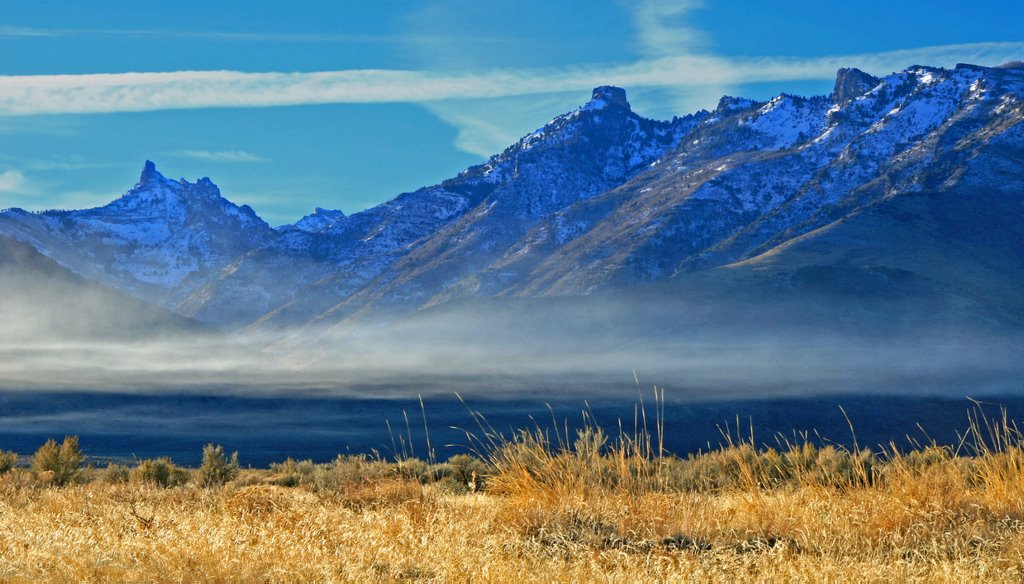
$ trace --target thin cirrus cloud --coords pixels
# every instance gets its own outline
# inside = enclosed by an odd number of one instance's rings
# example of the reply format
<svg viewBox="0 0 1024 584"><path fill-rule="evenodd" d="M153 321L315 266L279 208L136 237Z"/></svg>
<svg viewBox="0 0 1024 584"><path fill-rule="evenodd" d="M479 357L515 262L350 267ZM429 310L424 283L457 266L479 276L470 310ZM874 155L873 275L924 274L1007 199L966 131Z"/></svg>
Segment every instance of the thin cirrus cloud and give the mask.
<svg viewBox="0 0 1024 584"><path fill-rule="evenodd" d="M855 66L873 73L887 73L915 63L950 65L960 61L993 65L1024 56L1024 42L943 45L877 53L806 58L769 57L733 58L693 55L648 59L625 65L610 66L590 65L545 69L515 69L460 73L368 69L304 73L216 71L140 72L105 74L0 76L0 115L77 114L225 107L260 107L336 103L426 103L455 99L476 99L585 90L602 83L631 87L701 87L775 81L828 79L841 67Z"/></svg>
<svg viewBox="0 0 1024 584"><path fill-rule="evenodd" d="M178 157L211 162L238 163L257 163L268 162L271 160L253 153L241 150L218 151L198 150L183 150L170 153Z"/></svg>
<svg viewBox="0 0 1024 584"><path fill-rule="evenodd" d="M191 30L131 29L74 28L41 28L0 26L0 39L23 39L69 37L143 37L177 39L198 39L220 41L259 42L381 44L437 41L443 37L429 35L329 34L304 33L300 34L247 32L234 32ZM506 43L511 39L496 39L492 37L466 37L477 42Z"/></svg>

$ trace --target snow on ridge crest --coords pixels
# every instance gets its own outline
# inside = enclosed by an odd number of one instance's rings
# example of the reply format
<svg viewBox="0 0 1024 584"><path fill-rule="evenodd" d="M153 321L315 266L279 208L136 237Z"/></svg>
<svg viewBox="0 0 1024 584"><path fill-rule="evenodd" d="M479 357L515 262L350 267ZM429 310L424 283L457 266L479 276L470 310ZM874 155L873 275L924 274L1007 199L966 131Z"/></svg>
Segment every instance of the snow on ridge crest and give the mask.
<svg viewBox="0 0 1024 584"><path fill-rule="evenodd" d="M693 205L688 213L665 212L664 223L649 222L636 232L648 240L651 278L677 269L666 262L692 252L753 216L765 218L728 249L737 254L815 218L815 212L894 164L928 155L928 149L909 149L952 119L973 97L987 92L1008 104L1020 94L1021 69L959 68L955 70L912 67L879 79L855 69L840 69L831 96L804 97L782 94L766 102L725 95L716 110L667 121L648 120L631 111L623 89L604 85L593 90L591 100L527 135L487 161L433 187L425 187L354 215L318 207L304 218L254 239L249 208L233 206L207 177L195 182L168 180L147 160L137 186L122 198L122 207L70 213L80 233L116 250L115 273L126 276L111 283L124 288L134 270L134 280L168 289L166 306L185 297L201 283L209 283L212 296L225 303L242 293L287 302L297 289L315 282L331 281L337 303L359 290L377 293L376 285L391 298L417 290L431 291L432 273L441 282L459 282L466 257L487 265L506 250L519 250L524 258L588 235L615 198L569 208L608 192L648 169L673 189L704 183L674 206ZM421 253L404 263L405 253L424 242L440 242ZM260 275L288 271L291 282L260 280ZM659 194L649 186L635 192L638 199ZM993 104L980 103L979 111L1002 112ZM217 320L216 304L209 305L209 320ZM661 172L656 161L683 161L664 165ZM230 274L218 272L226 265L234 265ZM216 192L217 199L192 194ZM251 304L270 310L265 300ZM682 167L677 182L667 182ZM132 207L127 200L149 202Z"/></svg>

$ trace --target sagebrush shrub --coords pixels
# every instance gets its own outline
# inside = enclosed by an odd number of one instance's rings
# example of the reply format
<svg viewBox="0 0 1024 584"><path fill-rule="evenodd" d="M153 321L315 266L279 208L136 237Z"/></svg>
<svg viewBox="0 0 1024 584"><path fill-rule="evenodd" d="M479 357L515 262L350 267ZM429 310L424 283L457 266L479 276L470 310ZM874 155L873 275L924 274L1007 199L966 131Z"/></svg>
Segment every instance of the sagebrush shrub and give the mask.
<svg viewBox="0 0 1024 584"><path fill-rule="evenodd" d="M63 443L59 445L52 439L48 440L44 445L39 448L33 456L33 469L38 475L49 475L49 481L58 486L62 486L77 480L82 474L81 466L84 459L84 455L79 448L79 441L77 436L69 436L64 439Z"/></svg>
<svg viewBox="0 0 1024 584"><path fill-rule="evenodd" d="M186 483L188 479L188 472L184 469L177 466L166 456L161 458L142 460L130 474L132 480L156 485L164 488L180 486Z"/></svg>
<svg viewBox="0 0 1024 584"><path fill-rule="evenodd" d="M471 492L483 489L486 484L486 477L492 473L493 469L480 459L474 458L466 454L458 454L449 458L447 462L443 464L439 483L441 487L454 493L460 493Z"/></svg>
<svg viewBox="0 0 1024 584"><path fill-rule="evenodd" d="M110 462L103 472L102 477L103 481L110 484L123 484L129 482L130 478L130 469L126 466L121 464Z"/></svg>
<svg viewBox="0 0 1024 584"><path fill-rule="evenodd" d="M240 467L238 461L238 453L234 452L230 458L226 456L223 446L210 443L203 448L203 457L201 465L197 472L199 484L203 486L217 486L222 485L234 479L238 474Z"/></svg>
<svg viewBox="0 0 1024 584"><path fill-rule="evenodd" d="M378 481L382 479L392 477L396 474L403 475L411 475L426 467L426 463L418 459L413 458L405 459L395 464L388 463L382 460L363 455L338 455L330 465L332 488L343 488L348 485L360 485Z"/></svg>
<svg viewBox="0 0 1024 584"><path fill-rule="evenodd" d="M288 487L305 486L309 486L315 484L314 476L317 470L317 465L311 460L304 460L298 461L289 457L284 462L278 463L271 463L270 468L272 475L271 482L276 485Z"/></svg>
<svg viewBox="0 0 1024 584"><path fill-rule="evenodd" d="M0 450L0 474L3 474L11 470L17 462L18 456L15 452Z"/></svg>

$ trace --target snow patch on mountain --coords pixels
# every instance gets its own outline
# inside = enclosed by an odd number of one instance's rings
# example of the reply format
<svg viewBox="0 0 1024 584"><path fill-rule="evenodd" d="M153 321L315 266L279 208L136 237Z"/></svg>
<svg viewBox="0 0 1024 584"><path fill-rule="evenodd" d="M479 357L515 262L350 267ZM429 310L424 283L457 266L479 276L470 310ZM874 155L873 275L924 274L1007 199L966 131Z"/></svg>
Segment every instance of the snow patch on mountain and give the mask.
<svg viewBox="0 0 1024 584"><path fill-rule="evenodd" d="M745 124L765 137L762 149L771 150L778 150L790 148L825 130L825 117L828 110L825 99L808 99L783 94L773 99L757 110L755 114L743 120L740 124Z"/></svg>

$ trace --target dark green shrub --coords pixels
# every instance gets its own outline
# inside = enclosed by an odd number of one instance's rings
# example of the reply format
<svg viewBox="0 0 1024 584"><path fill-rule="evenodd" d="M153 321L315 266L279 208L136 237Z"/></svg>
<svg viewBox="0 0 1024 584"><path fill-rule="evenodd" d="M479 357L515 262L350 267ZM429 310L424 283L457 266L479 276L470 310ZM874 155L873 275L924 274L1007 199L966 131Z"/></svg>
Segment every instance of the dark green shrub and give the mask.
<svg viewBox="0 0 1024 584"><path fill-rule="evenodd" d="M421 459L417 458L406 458L396 462L394 468L398 477L425 483L430 481L432 477L430 465Z"/></svg>
<svg viewBox="0 0 1024 584"><path fill-rule="evenodd" d="M438 484L444 489L454 493L474 492L484 488L486 479L493 471L487 464L480 460L465 454L459 454L451 457L442 467Z"/></svg>
<svg viewBox="0 0 1024 584"><path fill-rule="evenodd" d="M288 487L302 487L321 492L334 492L357 488L395 478L407 479L423 483L429 482L433 471L436 476L436 468L432 469L425 461L415 458L408 458L392 463L373 456L362 454L357 455L341 454L331 463L317 464L310 460L296 460L289 458L282 462L270 464L271 475L267 481L272 484Z"/></svg>
<svg viewBox="0 0 1024 584"><path fill-rule="evenodd" d="M270 482L277 485L287 487L307 486L315 484L315 474L317 470L317 465L310 460L297 461L289 457L284 462L278 463L271 463L270 468L272 475Z"/></svg>
<svg viewBox="0 0 1024 584"><path fill-rule="evenodd" d="M156 485L164 488L180 486L186 483L188 479L188 472L184 469L177 466L167 456L155 459L142 460L130 474L132 480Z"/></svg>
<svg viewBox="0 0 1024 584"><path fill-rule="evenodd" d="M327 466L323 475L318 477L317 487L324 490L341 489L351 486L365 485L398 475L403 476L415 473L421 467L425 468L427 464L420 460L412 458L401 461L398 465L403 465L408 470L404 471L392 464L379 459L363 455L338 455L334 461Z"/></svg>
<svg viewBox="0 0 1024 584"><path fill-rule="evenodd" d="M33 469L37 474L58 486L62 486L77 480L82 474L81 465L84 459L84 455L80 450L78 436L70 436L65 438L62 444L58 446L53 439L48 440L33 456Z"/></svg>
<svg viewBox="0 0 1024 584"><path fill-rule="evenodd" d="M9 451L4 451L0 450L0 474L3 474L11 470L16 464L18 457L16 453Z"/></svg>
<svg viewBox="0 0 1024 584"><path fill-rule="evenodd" d="M786 485L792 486L811 485L844 488L870 484L876 473L876 456L868 449L850 451L829 445L822 447L807 442L788 446L783 452L772 448L757 450L747 442L697 455L691 455L686 459L668 459L664 467L667 485L673 489L688 491L713 491L742 488L773 488Z"/></svg>
<svg viewBox="0 0 1024 584"><path fill-rule="evenodd" d="M130 470L127 466L111 462L103 472L102 480L107 483L112 484L123 484L129 482L130 478Z"/></svg>
<svg viewBox="0 0 1024 584"><path fill-rule="evenodd" d="M210 443L203 448L203 459L197 474L199 484L203 486L217 486L222 485L234 479L239 473L238 453L234 452L229 459L225 454L223 446Z"/></svg>

